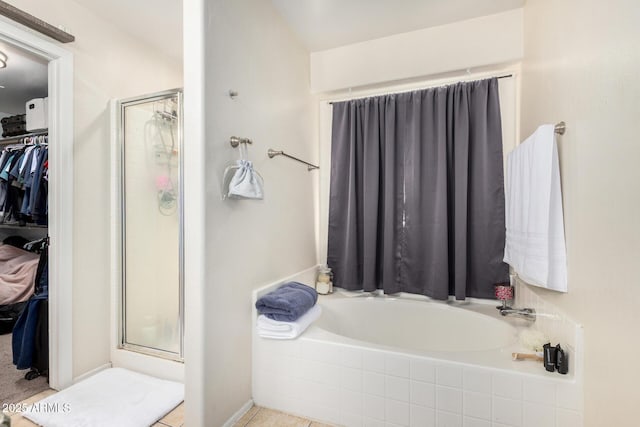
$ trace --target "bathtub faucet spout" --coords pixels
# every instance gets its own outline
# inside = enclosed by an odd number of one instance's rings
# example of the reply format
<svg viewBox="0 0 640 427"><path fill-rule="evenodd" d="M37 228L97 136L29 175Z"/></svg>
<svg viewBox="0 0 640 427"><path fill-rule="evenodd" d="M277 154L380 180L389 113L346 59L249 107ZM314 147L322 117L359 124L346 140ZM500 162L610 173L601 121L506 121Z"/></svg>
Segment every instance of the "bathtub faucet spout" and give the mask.
<svg viewBox="0 0 640 427"><path fill-rule="evenodd" d="M500 310L500 314L503 316L510 316L522 318L528 320L532 322L536 322L536 313L534 309L530 308L524 308L520 309L512 308L505 308Z"/></svg>

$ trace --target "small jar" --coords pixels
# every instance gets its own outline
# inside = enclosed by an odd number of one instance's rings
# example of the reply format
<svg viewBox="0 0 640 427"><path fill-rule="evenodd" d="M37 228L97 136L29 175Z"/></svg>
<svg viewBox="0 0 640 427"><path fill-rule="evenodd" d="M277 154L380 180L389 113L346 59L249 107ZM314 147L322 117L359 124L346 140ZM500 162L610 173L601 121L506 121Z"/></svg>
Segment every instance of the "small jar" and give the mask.
<svg viewBox="0 0 640 427"><path fill-rule="evenodd" d="M325 295L333 292L333 283L332 281L333 275L331 270L327 265L318 267L318 272L316 280L316 286L315 286L317 293Z"/></svg>

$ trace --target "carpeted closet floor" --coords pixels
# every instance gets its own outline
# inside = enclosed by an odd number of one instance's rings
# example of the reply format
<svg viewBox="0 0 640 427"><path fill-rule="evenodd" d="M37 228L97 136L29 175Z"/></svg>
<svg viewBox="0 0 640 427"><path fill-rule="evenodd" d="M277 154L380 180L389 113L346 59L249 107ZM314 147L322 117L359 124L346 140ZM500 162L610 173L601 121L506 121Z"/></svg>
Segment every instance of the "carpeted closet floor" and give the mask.
<svg viewBox="0 0 640 427"><path fill-rule="evenodd" d="M7 403L16 403L34 395L49 388L46 377L42 376L29 381L24 378L28 370L17 370L15 366L12 362L12 353L11 340L12 334L0 335L0 404Z"/></svg>

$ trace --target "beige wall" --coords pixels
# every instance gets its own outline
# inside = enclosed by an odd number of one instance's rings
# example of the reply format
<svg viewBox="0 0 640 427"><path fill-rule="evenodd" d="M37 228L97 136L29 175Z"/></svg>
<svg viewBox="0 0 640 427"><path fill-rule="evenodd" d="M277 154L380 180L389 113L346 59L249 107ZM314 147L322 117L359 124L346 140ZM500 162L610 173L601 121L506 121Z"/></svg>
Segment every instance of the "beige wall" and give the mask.
<svg viewBox="0 0 640 427"><path fill-rule="evenodd" d="M124 33L111 24L71 0L42 1L38 0L9 0L11 4L56 26L61 24L76 36L76 42L62 46L74 53L74 158L75 164L74 177L73 330L73 375L76 377L109 361L110 271L110 182L109 113L106 102L114 98L122 98L182 86L182 64L173 61Z"/></svg>
<svg viewBox="0 0 640 427"><path fill-rule="evenodd" d="M640 395L637 388L640 377L638 326L640 322L640 282L637 271L640 254L640 168L638 164L640 157L640 52L640 4L635 0L604 2L596 0L528 0L525 9L525 60L523 65L522 92L521 138L527 137L539 124L567 121L567 133L559 139L568 257L569 293L561 294L536 289L537 293L555 304L584 325L586 350L585 359L585 426L638 426L637 409Z"/></svg>
<svg viewBox="0 0 640 427"><path fill-rule="evenodd" d="M266 153L269 148L278 149L312 162L317 160L317 139L313 131L314 114L309 88L309 55L267 0L217 0L208 2L205 43L206 71L206 270L204 322L204 396L206 425L221 425L251 399L251 291L257 287L313 266L315 262L313 183L317 172L308 172L305 166L283 157L269 159ZM224 168L238 158L238 149L231 148L228 141L231 135L251 138L254 142L249 147L249 157L264 178L265 199L261 201L245 200L221 200L221 182ZM233 89L240 94L234 101L226 94Z"/></svg>
<svg viewBox="0 0 640 427"><path fill-rule="evenodd" d="M374 85L404 79L421 78L451 71L483 67L489 65L519 61L522 57L522 9L516 9L511 11L396 35L311 53L311 87L313 92L325 92L367 85Z"/></svg>

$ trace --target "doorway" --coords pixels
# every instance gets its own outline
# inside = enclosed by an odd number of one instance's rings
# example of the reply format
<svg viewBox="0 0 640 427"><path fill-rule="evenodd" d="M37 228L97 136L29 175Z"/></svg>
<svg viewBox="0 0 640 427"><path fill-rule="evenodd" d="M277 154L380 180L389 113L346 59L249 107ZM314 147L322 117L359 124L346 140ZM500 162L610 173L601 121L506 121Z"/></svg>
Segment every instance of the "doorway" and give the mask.
<svg viewBox="0 0 640 427"><path fill-rule="evenodd" d="M48 101L48 110L47 114L49 147L48 160L50 167L48 174L48 231L50 244L48 265L49 299L48 319L49 327L49 387L59 390L71 385L73 377L72 342L72 327L73 199L73 55L68 51L40 36L22 29L20 25L2 17L0 21L0 42L29 53L47 63Z"/></svg>

